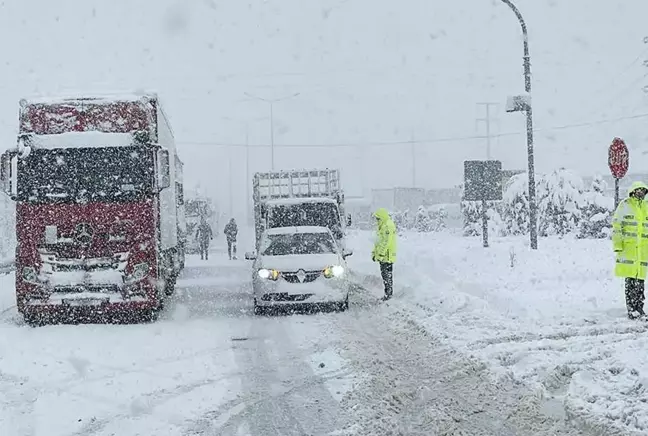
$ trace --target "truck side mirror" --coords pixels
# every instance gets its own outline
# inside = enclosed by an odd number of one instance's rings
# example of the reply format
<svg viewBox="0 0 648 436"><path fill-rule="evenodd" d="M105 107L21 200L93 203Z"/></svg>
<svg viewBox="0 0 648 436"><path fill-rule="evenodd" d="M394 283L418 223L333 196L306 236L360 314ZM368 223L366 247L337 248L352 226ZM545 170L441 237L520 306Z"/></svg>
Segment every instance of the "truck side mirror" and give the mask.
<svg viewBox="0 0 648 436"><path fill-rule="evenodd" d="M170 167L169 154L168 150L164 149L158 149L157 152L157 160L156 158L157 169L156 173L157 189L162 190L170 187L171 182L170 171Z"/></svg>
<svg viewBox="0 0 648 436"><path fill-rule="evenodd" d="M15 152L6 151L0 158L0 180L2 185L2 189L12 200L16 200L17 196L17 156Z"/></svg>

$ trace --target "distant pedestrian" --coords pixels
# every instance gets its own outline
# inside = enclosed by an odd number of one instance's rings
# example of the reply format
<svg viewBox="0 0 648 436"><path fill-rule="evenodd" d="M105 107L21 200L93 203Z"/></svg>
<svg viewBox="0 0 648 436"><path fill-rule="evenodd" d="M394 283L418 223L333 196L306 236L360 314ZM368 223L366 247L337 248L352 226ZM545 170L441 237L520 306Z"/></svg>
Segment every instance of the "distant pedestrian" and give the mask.
<svg viewBox="0 0 648 436"><path fill-rule="evenodd" d="M196 239L198 240L201 258L201 260L208 260L209 245L211 240L213 240L213 235L211 227L203 216L196 232Z"/></svg>
<svg viewBox="0 0 648 436"><path fill-rule="evenodd" d="M613 249L616 254L615 276L625 278L625 295L628 317L634 319L645 317L644 306L644 285L648 263L648 206L645 197L648 192L648 185L642 182L633 182L628 192L628 196L620 202L614 214L612 225L612 235Z"/></svg>
<svg viewBox="0 0 648 436"><path fill-rule="evenodd" d="M383 300L389 300L393 294L393 265L396 259L396 227L387 210L383 208L380 208L373 214L377 221L377 239L372 254L372 261L380 263L380 269L383 282L385 295Z"/></svg>
<svg viewBox="0 0 648 436"><path fill-rule="evenodd" d="M228 250L229 259L237 259L236 255L237 251L236 244L237 240L238 228L235 219L231 218L227 225L226 225L224 229L224 233L226 237Z"/></svg>

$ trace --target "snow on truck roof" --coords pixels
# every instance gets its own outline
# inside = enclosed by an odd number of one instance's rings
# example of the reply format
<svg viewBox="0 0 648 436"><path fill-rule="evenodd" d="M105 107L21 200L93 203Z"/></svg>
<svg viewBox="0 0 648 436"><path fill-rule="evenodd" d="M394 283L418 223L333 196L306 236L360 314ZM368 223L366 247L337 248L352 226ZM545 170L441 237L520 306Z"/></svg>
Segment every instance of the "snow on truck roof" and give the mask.
<svg viewBox="0 0 648 436"><path fill-rule="evenodd" d="M134 136L130 133L108 133L96 131L84 131L80 132L67 132L56 134L32 135L31 138L34 148L39 149L70 148L103 147L116 147L133 145L134 141Z"/></svg>
<svg viewBox="0 0 648 436"><path fill-rule="evenodd" d="M267 229L265 232L268 235L293 234L298 233L328 233L330 232L327 227L319 226L292 226L290 227L280 227Z"/></svg>
<svg viewBox="0 0 648 436"><path fill-rule="evenodd" d="M131 102L142 101L142 99L157 99L157 93L150 91L140 91L142 92L122 93L124 92L106 93L96 93L68 95L34 96L22 98L20 101L22 106L33 104L57 104L88 101L94 104L121 102Z"/></svg>
<svg viewBox="0 0 648 436"><path fill-rule="evenodd" d="M303 203L331 203L336 204L336 200L329 197L292 197L288 198L271 199L265 200L265 203L271 206L282 205L293 205Z"/></svg>

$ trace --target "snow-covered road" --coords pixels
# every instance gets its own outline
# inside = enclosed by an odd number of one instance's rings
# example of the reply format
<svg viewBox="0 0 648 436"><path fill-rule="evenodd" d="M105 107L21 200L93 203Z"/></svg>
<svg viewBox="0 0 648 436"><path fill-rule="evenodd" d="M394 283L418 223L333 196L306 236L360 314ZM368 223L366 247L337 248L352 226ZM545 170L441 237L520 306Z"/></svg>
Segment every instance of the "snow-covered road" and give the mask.
<svg viewBox="0 0 648 436"><path fill-rule="evenodd" d="M17 324L10 316L0 326L0 435L60 436L159 435L379 435L572 435L562 425L564 415L549 413L555 408L512 380L495 380L484 365L459 354L430 335L417 322L408 302L398 298L388 303L379 303L380 285L374 276L357 275L364 288L353 294L349 312L257 317L253 316L248 262L226 260L223 251L216 250L207 263L191 257L176 293L158 322L144 325L67 325L32 328Z"/></svg>

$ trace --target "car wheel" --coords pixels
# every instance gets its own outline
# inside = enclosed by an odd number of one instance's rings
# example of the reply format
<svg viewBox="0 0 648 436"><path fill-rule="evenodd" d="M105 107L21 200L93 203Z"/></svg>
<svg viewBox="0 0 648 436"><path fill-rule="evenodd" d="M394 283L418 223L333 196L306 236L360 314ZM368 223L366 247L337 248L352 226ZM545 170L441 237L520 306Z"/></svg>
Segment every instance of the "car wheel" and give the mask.
<svg viewBox="0 0 648 436"><path fill-rule="evenodd" d="M264 307L258 305L257 302L256 297L254 300L254 314L257 315L262 315L264 312Z"/></svg>
<svg viewBox="0 0 648 436"><path fill-rule="evenodd" d="M348 294L346 298L343 302L339 302L338 305L338 310L342 312L348 310L349 306L349 301Z"/></svg>

